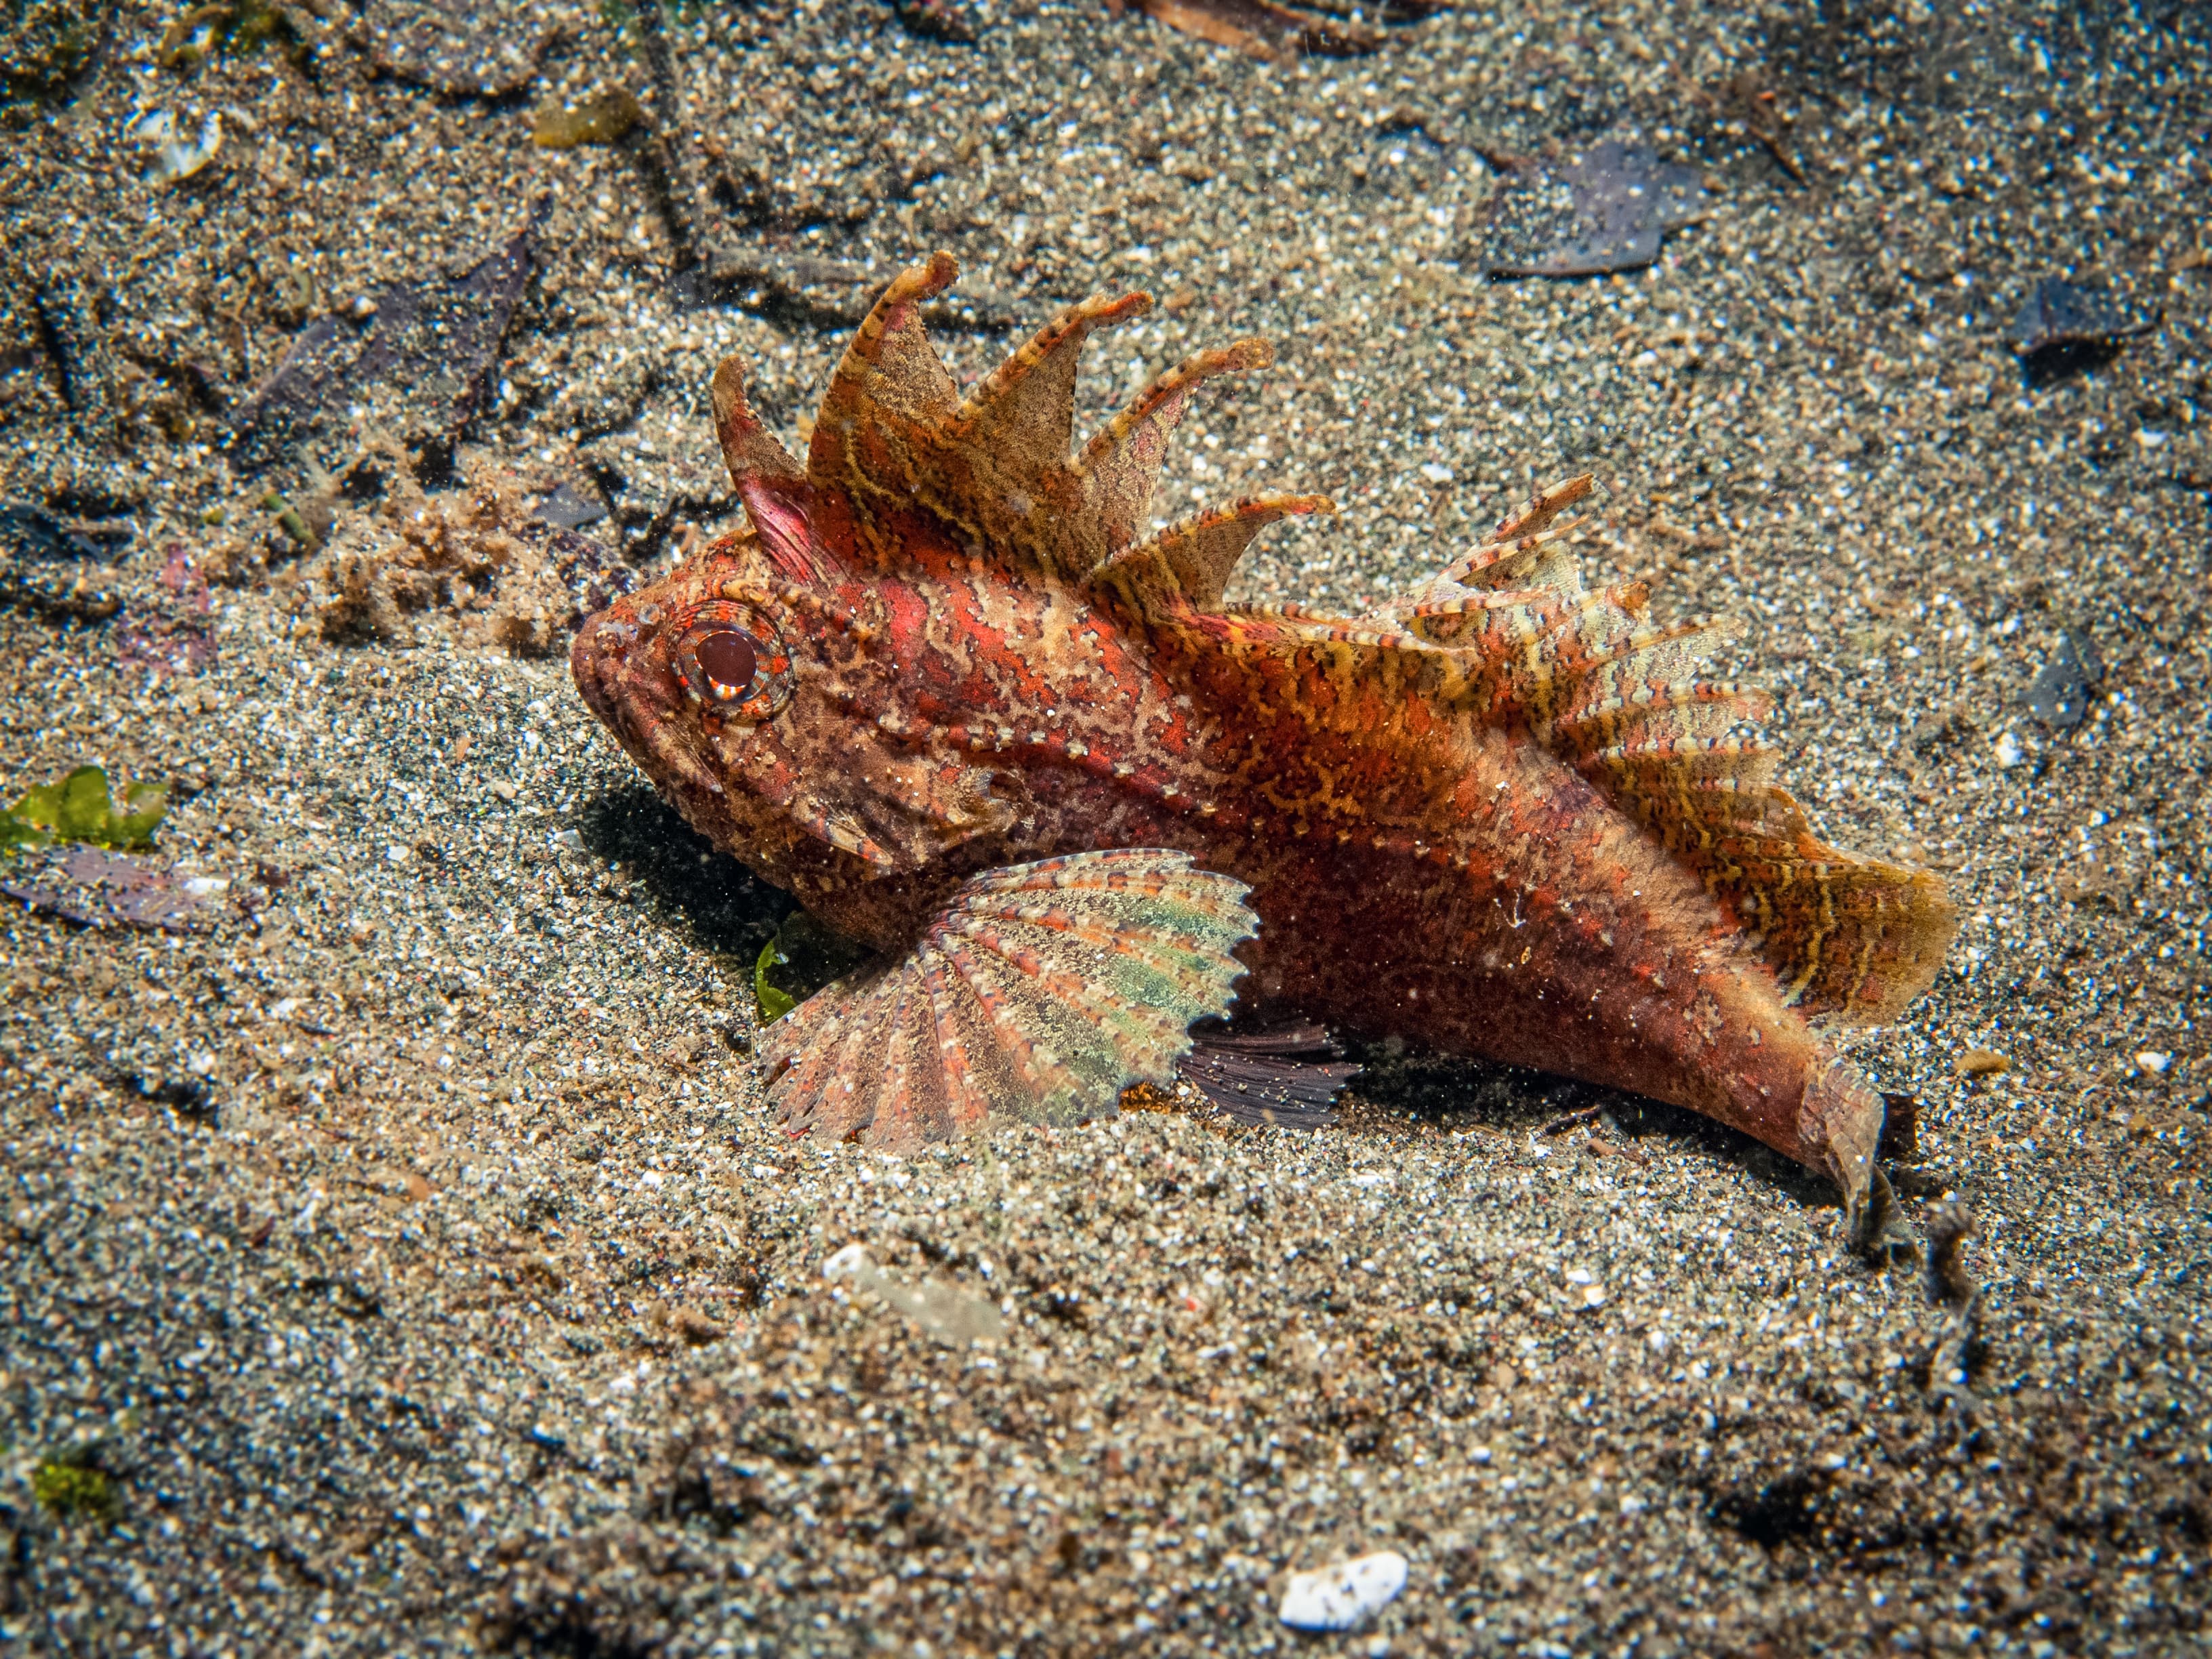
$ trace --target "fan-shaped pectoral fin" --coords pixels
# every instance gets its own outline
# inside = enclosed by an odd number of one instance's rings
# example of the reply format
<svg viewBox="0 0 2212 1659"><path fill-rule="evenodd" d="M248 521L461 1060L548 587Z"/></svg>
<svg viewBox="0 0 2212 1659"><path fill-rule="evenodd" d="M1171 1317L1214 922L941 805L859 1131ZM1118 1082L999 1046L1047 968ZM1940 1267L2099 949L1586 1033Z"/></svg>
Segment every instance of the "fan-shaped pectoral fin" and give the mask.
<svg viewBox="0 0 2212 1659"><path fill-rule="evenodd" d="M1240 881L1194 867L1188 854L1154 848L1081 854L985 872L962 884L903 958L873 964L830 986L773 1026L762 1046L771 1067L770 1097L796 1133L821 1133L897 1151L955 1136L992 1117L1060 1124L1114 1113L1122 1089L1137 1083L1168 1084L1191 1044L1190 1024L1228 1010L1243 967L1230 952L1258 929Z"/></svg>

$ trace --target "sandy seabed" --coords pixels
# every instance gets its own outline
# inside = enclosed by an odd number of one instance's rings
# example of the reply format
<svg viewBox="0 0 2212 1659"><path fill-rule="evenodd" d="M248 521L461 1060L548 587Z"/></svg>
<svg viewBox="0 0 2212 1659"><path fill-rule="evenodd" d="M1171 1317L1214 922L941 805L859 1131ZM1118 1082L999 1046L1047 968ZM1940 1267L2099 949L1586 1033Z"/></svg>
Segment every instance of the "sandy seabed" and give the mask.
<svg viewBox="0 0 2212 1659"><path fill-rule="evenodd" d="M873 1L677 8L658 40L626 7L319 3L202 17L125 3L68 46L69 5L22 7L5 55L20 96L0 139L0 501L50 515L10 519L0 641L0 772L9 799L85 761L174 784L154 858L201 896L181 931L89 926L11 900L0 952L0 1650L82 1653L698 1653L2176 1654L2199 1650L2207 1606L2205 854L2211 21L2204 7L1523 7L1388 21L1371 55L1266 64L1100 6L958 5L973 41ZM898 1158L784 1139L753 1075L751 960L788 905L684 831L579 702L562 660L577 610L735 520L703 397L719 356L746 357L769 420L795 441L872 284L936 246L965 268L939 346L969 380L1066 301L1141 284L1164 303L1092 352L1089 417L1198 344L1267 334L1277 367L1210 397L1180 433L1162 512L1269 486L1329 490L1346 512L1264 537L1232 595L1353 607L1425 575L1536 481L1592 469L1603 489L1579 549L1594 572L1650 580L1662 615L1736 614L1792 787L1837 841L1943 870L1966 921L1936 987L1852 1052L1919 1120L1895 1175L1916 1225L1947 1199L1972 1209L1972 1340L1911 1271L1850 1258L1830 1191L1745 1139L1671 1109L1482 1065L1377 1057L1337 1129L1304 1136L1153 1114ZM1607 137L1693 170L1701 198L1649 267L1571 279L1490 280L1513 218ZM1300 1638L1274 1616L1287 1572L1382 1548L1410 1561L1405 1592L1357 1634ZM1002 1340L952 1347L821 1264L857 1242L895 1279L996 1304ZM2006 334L2044 277L2099 291L2118 339L2028 374ZM2078 726L2038 719L2028 694L2069 631L2099 661ZM533 143L546 110L580 111L615 143ZM404 351L380 370L362 343L413 317Z"/></svg>

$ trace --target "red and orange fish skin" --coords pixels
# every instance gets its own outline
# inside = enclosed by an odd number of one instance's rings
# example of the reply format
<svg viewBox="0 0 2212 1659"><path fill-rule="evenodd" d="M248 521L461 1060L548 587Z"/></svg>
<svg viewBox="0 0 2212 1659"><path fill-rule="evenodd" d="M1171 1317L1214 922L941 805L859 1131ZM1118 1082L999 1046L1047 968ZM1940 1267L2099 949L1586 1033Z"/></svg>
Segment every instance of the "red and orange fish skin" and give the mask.
<svg viewBox="0 0 2212 1659"><path fill-rule="evenodd" d="M1783 1001L1771 971L1731 943L1738 929L1692 875L1610 805L1596 788L1524 733L1479 723L1416 690L1369 684L1319 646L1285 655L1239 649L1276 627L1267 617L1191 612L1176 627L1128 617L1085 596L1006 578L919 514L904 526L898 572L802 587L775 569L750 536L725 539L659 586L620 602L579 637L578 682L690 823L842 931L885 948L909 939L958 881L983 868L1094 848L1166 845L1249 884L1261 932L1246 949L1253 994L1339 1026L1607 1084L1688 1107L1742 1128L1812 1167L1826 1168L1836 1149L1802 1115L1824 1102L1806 1079L1826 1075L1829 1050ZM793 704L772 724L732 737L693 709L650 647L610 678L592 646L602 626L684 609L730 591L771 596L799 676ZM830 817L860 831L874 856L840 849L806 823ZM830 549L847 572L872 562L850 541Z"/></svg>
<svg viewBox="0 0 2212 1659"><path fill-rule="evenodd" d="M1165 434L1200 380L1270 360L1258 341L1200 354L1161 378L1075 457L1067 455L1068 389L1085 331L1140 311L1142 295L1072 307L964 400L926 344L917 307L954 276L942 254L896 280L860 331L824 400L804 469L765 434L730 362L714 377L717 428L753 526L586 624L573 660L585 696L690 822L839 929L890 950L910 943L958 882L981 870L1096 848L1168 847L1250 885L1249 996L1348 1030L1514 1062L1669 1100L1732 1124L1842 1182L1857 1227L1872 1214L1881 1103L1807 1021L1805 1008L1860 1020L1893 1013L1931 978L1956 918L1934 878L1828 848L1771 781L1772 757L1717 737L1763 695L1687 676L1671 643L1698 628L1649 631L1640 585L1585 592L1544 531L1587 479L1540 496L1431 586L1372 617L1336 620L1218 605L1220 581L1243 539L1138 541ZM757 724L725 722L683 690L673 660L684 621L708 602L738 602L771 618L790 653L789 700ZM1273 496L1224 510L1243 529L1325 502Z"/></svg>

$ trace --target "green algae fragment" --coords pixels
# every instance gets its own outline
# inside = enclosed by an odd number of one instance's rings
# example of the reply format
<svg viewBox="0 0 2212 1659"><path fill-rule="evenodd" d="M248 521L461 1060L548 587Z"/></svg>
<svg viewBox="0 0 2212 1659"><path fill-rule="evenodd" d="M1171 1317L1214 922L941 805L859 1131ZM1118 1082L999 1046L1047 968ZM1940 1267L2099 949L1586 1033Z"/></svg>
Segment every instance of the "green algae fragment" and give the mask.
<svg viewBox="0 0 2212 1659"><path fill-rule="evenodd" d="M15 849L45 847L61 842L83 843L111 849L142 848L151 844L154 832L167 810L167 786L143 782L130 786L118 809L105 771L96 765L78 767L58 783L36 786L0 816L0 848Z"/></svg>
<svg viewBox="0 0 2212 1659"><path fill-rule="evenodd" d="M623 87L605 88L571 106L550 105L540 109L534 117L532 140L538 148L566 149L586 143L612 144L647 121L646 114L635 97Z"/></svg>
<svg viewBox="0 0 2212 1659"><path fill-rule="evenodd" d="M774 1023L834 980L856 966L870 954L866 947L830 929L803 911L793 912L761 951L756 962L755 988L759 1023L764 1026Z"/></svg>
<svg viewBox="0 0 2212 1659"><path fill-rule="evenodd" d="M192 6L169 22L154 53L156 63L167 69L190 71L222 50L242 56L271 42L289 55L295 55L302 43L300 27L283 6L270 0L237 0L236 3L220 3Z"/></svg>
<svg viewBox="0 0 2212 1659"><path fill-rule="evenodd" d="M31 1485L35 1500L51 1514L65 1518L84 1517L104 1519L112 1515L117 1506L113 1486L106 1474L94 1462L92 1449L83 1447L41 1459L33 1471Z"/></svg>
<svg viewBox="0 0 2212 1659"><path fill-rule="evenodd" d="M757 960L754 978L758 1022L763 1026L775 1023L797 1006L795 999L773 984L771 976L776 968L787 964L789 959L779 951L780 933L765 943Z"/></svg>
<svg viewBox="0 0 2212 1659"><path fill-rule="evenodd" d="M270 489L264 495L263 507L276 514L276 522L287 536L303 549L313 552L319 546L320 539L300 512L278 491Z"/></svg>

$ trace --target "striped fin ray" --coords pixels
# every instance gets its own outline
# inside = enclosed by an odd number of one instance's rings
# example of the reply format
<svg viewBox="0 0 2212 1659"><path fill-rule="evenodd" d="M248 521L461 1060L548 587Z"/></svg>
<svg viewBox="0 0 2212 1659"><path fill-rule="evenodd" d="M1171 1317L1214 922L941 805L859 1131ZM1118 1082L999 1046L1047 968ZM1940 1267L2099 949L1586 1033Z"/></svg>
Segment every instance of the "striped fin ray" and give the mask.
<svg viewBox="0 0 2212 1659"><path fill-rule="evenodd" d="M1073 438L1075 386L1081 348L1091 332L1144 315L1152 304L1150 294L1136 292L1112 299L1096 298L1067 307L1017 352L985 378L943 424L944 436L980 447L1004 443L1037 452L1041 463L1066 466Z"/></svg>
<svg viewBox="0 0 2212 1659"><path fill-rule="evenodd" d="M1579 520L1556 523L1562 511L1587 496L1595 487L1594 475L1582 474L1542 489L1500 522L1481 544L1446 569L1444 582L1468 587L1495 588L1510 585L1552 589L1569 598L1579 597L1583 591L1576 562L1561 544Z"/></svg>
<svg viewBox="0 0 2212 1659"><path fill-rule="evenodd" d="M1325 496L1267 492L1194 514L1109 558L1085 578L1087 587L1116 592L1142 614L1152 614L1182 602L1204 610L1218 606L1235 562L1262 528L1287 516L1335 513L1335 504Z"/></svg>
<svg viewBox="0 0 2212 1659"><path fill-rule="evenodd" d="M879 560L897 561L915 551L911 514L918 509L934 520L945 537L921 536L1033 580L1073 581L1131 550L1145 534L1170 435L1206 380L1273 362L1273 348L1257 338L1197 353L1157 378L1078 453L1071 454L1076 378L1082 349L1091 333L1144 314L1152 300L1141 291L1069 306L963 398L926 336L921 307L956 280L957 263L941 252L897 276L878 301L845 353L820 405L804 483L817 495L830 494L859 526L879 529L863 539ZM1231 509L1231 523L1167 539L1123 570L1109 588L1166 603L1165 591L1131 580L1143 566L1148 577L1187 578L1212 590L1204 601L1182 592L1185 603L1212 603L1241 543L1230 546L1238 509ZM776 490L790 490L765 439L733 422L722 427L733 476L775 474ZM1244 513L1245 539L1270 519Z"/></svg>
<svg viewBox="0 0 2212 1659"><path fill-rule="evenodd" d="M1765 690L1708 676L1706 660L1736 627L1725 617L1654 623L1642 582L1586 589L1565 544L1574 525L1560 515L1593 487L1587 474L1543 490L1507 516L1486 540L1425 586L1364 618L1308 616L1291 607L1237 613L1305 651L1357 652L1370 684L1425 692L1481 721L1522 727L1688 866L1736 914L1796 1006L1856 1023L1889 1018L1931 982L1957 921L1954 909L1934 874L1834 848L1815 836L1801 806L1775 782L1776 757L1768 747L1730 735L1771 707Z"/></svg>
<svg viewBox="0 0 2212 1659"><path fill-rule="evenodd" d="M834 574L834 562L814 542L810 521L811 493L805 471L757 417L745 394L742 364L734 357L722 360L712 378L710 395L717 433L732 481L770 562L787 580L811 584Z"/></svg>
<svg viewBox="0 0 2212 1659"><path fill-rule="evenodd" d="M1114 551L1130 546L1149 519L1152 496L1164 461L1169 436L1180 422L1194 393L1203 382L1229 373L1264 368L1273 362L1273 345L1256 337L1198 352L1153 380L1131 405L1113 417L1086 445L1075 465L1085 484L1088 510L1104 532L1106 548Z"/></svg>
<svg viewBox="0 0 2212 1659"><path fill-rule="evenodd" d="M1786 1000L1809 1014L1832 1013L1849 1023L1875 1023L1893 1017L1931 981L1957 923L1954 909L1934 873L1838 849L1818 838L1797 801L1772 782L1778 760L1772 750L1756 744L1685 736L1603 750L1590 756L1582 769L1729 902L1781 981Z"/></svg>
<svg viewBox="0 0 2212 1659"><path fill-rule="evenodd" d="M1154 848L1081 854L992 871L963 883L902 958L873 964L824 989L770 1029L763 1049L772 1066L770 1094L795 1133L814 1133L897 1151L963 1134L997 1117L1060 1124L1112 1113L1125 1086L1169 1082L1190 1044L1189 1024L1227 1012L1242 965L1229 953L1257 929L1241 882L1194 867L1187 854Z"/></svg>
<svg viewBox="0 0 2212 1659"><path fill-rule="evenodd" d="M922 305L950 288L957 277L958 265L949 254L939 252L924 264L902 271L877 300L843 354L817 412L809 470L817 477L843 471L837 453L854 432L888 411L918 423L933 422L952 410L958 403L956 386L929 343L921 314Z"/></svg>
<svg viewBox="0 0 2212 1659"><path fill-rule="evenodd" d="M870 517L907 502L931 469L932 434L958 403L957 388L928 341L921 316L922 306L951 285L958 268L949 254L939 253L926 264L902 271L879 296L846 349L817 409L805 470L815 495L831 489L842 493L857 516Z"/></svg>

